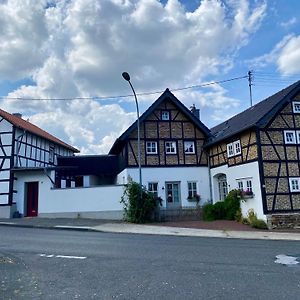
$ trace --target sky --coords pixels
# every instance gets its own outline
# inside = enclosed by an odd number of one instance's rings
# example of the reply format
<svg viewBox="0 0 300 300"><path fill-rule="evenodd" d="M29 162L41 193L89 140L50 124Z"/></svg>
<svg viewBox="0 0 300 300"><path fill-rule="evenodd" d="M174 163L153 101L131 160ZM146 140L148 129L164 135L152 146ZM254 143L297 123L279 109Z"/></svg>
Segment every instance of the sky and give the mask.
<svg viewBox="0 0 300 300"><path fill-rule="evenodd" d="M118 97L131 95L130 85L120 76L124 70L130 74L132 83L137 93L154 93L149 95L138 95L139 106L142 114L158 97L168 87L187 108L194 104L200 109L201 121L209 128L248 108L250 104L247 74L249 70L253 73L252 91L254 104L282 89L300 78L300 1L296 0L202 0L52 0L0 0L0 108L11 113L19 112L26 119L80 150L82 154L107 154L115 139L137 118L134 97ZM244 77L245 78L209 85L204 84Z"/></svg>

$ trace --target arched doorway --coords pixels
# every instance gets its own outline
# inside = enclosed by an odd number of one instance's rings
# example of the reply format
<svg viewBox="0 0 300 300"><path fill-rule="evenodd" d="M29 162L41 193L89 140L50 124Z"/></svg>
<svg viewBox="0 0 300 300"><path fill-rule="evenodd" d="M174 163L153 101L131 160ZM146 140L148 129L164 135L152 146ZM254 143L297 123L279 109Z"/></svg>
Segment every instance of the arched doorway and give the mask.
<svg viewBox="0 0 300 300"><path fill-rule="evenodd" d="M227 181L226 174L221 173L214 175L214 179L215 201L224 201L228 193L228 186Z"/></svg>

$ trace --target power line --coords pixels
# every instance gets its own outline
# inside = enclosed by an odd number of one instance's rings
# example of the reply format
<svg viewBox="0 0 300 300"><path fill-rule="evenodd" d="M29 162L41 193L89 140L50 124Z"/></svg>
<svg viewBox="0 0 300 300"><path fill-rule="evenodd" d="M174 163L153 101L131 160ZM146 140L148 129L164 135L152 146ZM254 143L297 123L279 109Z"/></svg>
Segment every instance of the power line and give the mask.
<svg viewBox="0 0 300 300"><path fill-rule="evenodd" d="M125 98L134 96L130 94L129 94L127 95L111 96L107 96L85 97L63 98L30 98L16 97L12 97L0 96L1 99L14 100L20 100L37 101L35 100L41 101L45 101L49 100L54 101L61 101L82 100L101 100L110 99ZM204 87L217 84L220 84L232 81L248 78L248 75L244 75L246 76L241 76L228 79L201 84L171 89L169 90L172 91L180 91L184 90L197 88ZM151 95L160 94L164 92L164 90L160 90L162 91L144 92L135 94L141 96L146 96Z"/></svg>

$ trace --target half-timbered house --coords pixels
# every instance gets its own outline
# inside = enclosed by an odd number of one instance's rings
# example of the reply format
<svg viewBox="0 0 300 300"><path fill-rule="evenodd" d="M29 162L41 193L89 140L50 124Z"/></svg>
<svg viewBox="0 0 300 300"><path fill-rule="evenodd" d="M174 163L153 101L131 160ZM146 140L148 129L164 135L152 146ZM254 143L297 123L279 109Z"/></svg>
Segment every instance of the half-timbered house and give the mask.
<svg viewBox="0 0 300 300"><path fill-rule="evenodd" d="M213 202L223 200L230 189L241 189L245 197L242 207L244 216L251 207L259 217L265 219L269 216L269 221L274 222L278 215L281 223L285 217L290 220L292 215L300 212L300 89L300 80L285 89L262 101L230 119L211 129L212 136L206 145L209 153L209 161L212 186Z"/></svg>
<svg viewBox="0 0 300 300"><path fill-rule="evenodd" d="M15 210L21 210L22 213L28 216L35 216L38 212L38 201L39 177L33 181L26 180L28 172L39 172L43 173L47 169L56 165L58 156L70 156L79 151L31 123L23 119L20 114L12 114L0 109L0 217L10 217Z"/></svg>
<svg viewBox="0 0 300 300"><path fill-rule="evenodd" d="M140 118L140 138L142 177L142 183L149 190L162 199L163 208L170 210L185 207L194 207L197 200L201 199L201 203L205 202L210 198L208 168L207 156L204 152L203 147L205 141L210 134L208 129L199 119L199 118L188 109L167 89L145 112ZM109 153L111 155L119 155L123 171L118 176L117 182L122 183L127 183L129 178L135 181L139 182L138 163L138 155L137 122L135 122L116 140Z"/></svg>

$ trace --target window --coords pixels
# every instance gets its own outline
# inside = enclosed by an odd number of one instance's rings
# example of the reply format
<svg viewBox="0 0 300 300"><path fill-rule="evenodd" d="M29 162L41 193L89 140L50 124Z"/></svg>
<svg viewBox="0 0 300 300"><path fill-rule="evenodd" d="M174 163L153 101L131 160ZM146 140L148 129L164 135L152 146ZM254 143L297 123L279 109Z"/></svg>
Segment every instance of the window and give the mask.
<svg viewBox="0 0 300 300"><path fill-rule="evenodd" d="M284 139L286 144L295 144L296 142L296 140L295 131L290 130L286 131L288 130L284 131Z"/></svg>
<svg viewBox="0 0 300 300"><path fill-rule="evenodd" d="M241 147L239 139L237 142L236 140L233 144L234 148L234 151L235 155L241 154Z"/></svg>
<svg viewBox="0 0 300 300"><path fill-rule="evenodd" d="M184 152L187 154L194 154L195 152L195 145L193 141L185 141L184 144Z"/></svg>
<svg viewBox="0 0 300 300"><path fill-rule="evenodd" d="M158 197L158 183L156 182L149 182L148 185L148 191L152 193L153 193L154 197Z"/></svg>
<svg viewBox="0 0 300 300"><path fill-rule="evenodd" d="M188 198L190 199L194 198L198 196L197 193L197 183L195 182L188 182Z"/></svg>
<svg viewBox="0 0 300 300"><path fill-rule="evenodd" d="M234 151L233 144L231 143L229 144L227 144L227 151L228 157L230 157L234 156Z"/></svg>
<svg viewBox="0 0 300 300"><path fill-rule="evenodd" d="M248 192L252 192L252 181L251 180L247 180L246 182L247 190Z"/></svg>
<svg viewBox="0 0 300 300"><path fill-rule="evenodd" d="M227 144L227 153L228 157L230 157L241 154L241 147L240 140L238 140L231 143Z"/></svg>
<svg viewBox="0 0 300 300"><path fill-rule="evenodd" d="M157 142L146 142L146 153L149 154L157 154Z"/></svg>
<svg viewBox="0 0 300 300"><path fill-rule="evenodd" d="M296 138L297 144L300 144L300 132L298 129L296 132Z"/></svg>
<svg viewBox="0 0 300 300"><path fill-rule="evenodd" d="M237 179L238 189L241 191L245 192L247 194L251 194L253 193L252 186L252 178L248 178L250 177L246 178Z"/></svg>
<svg viewBox="0 0 300 300"><path fill-rule="evenodd" d="M166 150L166 154L176 154L176 142L166 142L165 145Z"/></svg>
<svg viewBox="0 0 300 300"><path fill-rule="evenodd" d="M290 190L292 192L300 192L300 178L298 177L294 177L296 178L289 178Z"/></svg>
<svg viewBox="0 0 300 300"><path fill-rule="evenodd" d="M170 120L170 115L169 111L162 111L161 115L161 119L165 121Z"/></svg>
<svg viewBox="0 0 300 300"><path fill-rule="evenodd" d="M241 154L242 152L241 148L241 144L240 140L238 140L231 143L227 144L227 156L229 157Z"/></svg>
<svg viewBox="0 0 300 300"><path fill-rule="evenodd" d="M49 151L49 163L54 163L54 146L50 146Z"/></svg>
<svg viewBox="0 0 300 300"><path fill-rule="evenodd" d="M300 113L300 102L295 102L291 103L293 104L293 112L296 113Z"/></svg>
<svg viewBox="0 0 300 300"><path fill-rule="evenodd" d="M238 189L241 191L245 190L243 188L243 181L238 181Z"/></svg>

